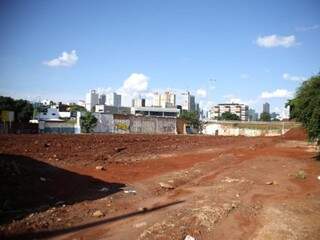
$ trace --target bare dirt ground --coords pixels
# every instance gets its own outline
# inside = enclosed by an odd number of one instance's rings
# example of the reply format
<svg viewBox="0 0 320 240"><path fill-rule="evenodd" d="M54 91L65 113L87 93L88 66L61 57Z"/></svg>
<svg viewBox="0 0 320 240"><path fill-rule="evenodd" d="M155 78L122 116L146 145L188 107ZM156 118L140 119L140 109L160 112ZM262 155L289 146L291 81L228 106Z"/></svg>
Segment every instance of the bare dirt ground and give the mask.
<svg viewBox="0 0 320 240"><path fill-rule="evenodd" d="M313 147L307 144L304 132L300 129L294 129L281 137L258 137L252 138L238 137L184 136L162 135L0 135L0 238L17 239L142 239L184 239L188 234L198 239L320 239L320 162L316 160L316 153ZM97 170L96 166L102 166L105 170Z"/></svg>

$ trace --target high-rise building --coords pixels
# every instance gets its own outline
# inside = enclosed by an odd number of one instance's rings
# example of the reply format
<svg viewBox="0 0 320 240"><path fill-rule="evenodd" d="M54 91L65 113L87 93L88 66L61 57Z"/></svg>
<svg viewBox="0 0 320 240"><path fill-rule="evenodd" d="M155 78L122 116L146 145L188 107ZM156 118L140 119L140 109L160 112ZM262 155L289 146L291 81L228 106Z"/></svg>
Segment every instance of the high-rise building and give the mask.
<svg viewBox="0 0 320 240"><path fill-rule="evenodd" d="M146 107L146 99L142 98L136 98L132 100L132 107Z"/></svg>
<svg viewBox="0 0 320 240"><path fill-rule="evenodd" d="M106 98L105 105L119 107L121 107L121 95L114 92L106 94Z"/></svg>
<svg viewBox="0 0 320 240"><path fill-rule="evenodd" d="M176 107L176 96L173 92L167 91L165 92L164 93L160 95L160 106L164 108L172 108Z"/></svg>
<svg viewBox="0 0 320 240"><path fill-rule="evenodd" d="M86 95L85 107L87 110L88 111L94 111L94 107L99 103L99 97L97 92L95 91L97 90L90 90Z"/></svg>
<svg viewBox="0 0 320 240"><path fill-rule="evenodd" d="M228 112L235 114L239 117L241 121L248 121L248 106L243 104L233 103L226 103L222 104L219 104L213 107L213 119L219 119L219 117L221 117L223 113Z"/></svg>
<svg viewBox="0 0 320 240"><path fill-rule="evenodd" d="M190 92L187 91L187 92L181 94L181 102L182 110L191 111L195 111L196 109L195 96L191 95Z"/></svg>
<svg viewBox="0 0 320 240"><path fill-rule="evenodd" d="M104 105L106 102L106 95L104 94L100 94L99 97L99 103L100 105Z"/></svg>
<svg viewBox="0 0 320 240"><path fill-rule="evenodd" d="M153 95L153 101L152 106L156 107L169 108L175 108L176 106L176 96L173 92L169 91L167 91L161 94L157 92L156 91Z"/></svg>
<svg viewBox="0 0 320 240"><path fill-rule="evenodd" d="M258 119L258 113L253 109L249 109L248 112L248 120L251 121L257 121Z"/></svg>
<svg viewBox="0 0 320 240"><path fill-rule="evenodd" d="M267 102L263 104L263 113L267 113L270 114L270 104Z"/></svg>

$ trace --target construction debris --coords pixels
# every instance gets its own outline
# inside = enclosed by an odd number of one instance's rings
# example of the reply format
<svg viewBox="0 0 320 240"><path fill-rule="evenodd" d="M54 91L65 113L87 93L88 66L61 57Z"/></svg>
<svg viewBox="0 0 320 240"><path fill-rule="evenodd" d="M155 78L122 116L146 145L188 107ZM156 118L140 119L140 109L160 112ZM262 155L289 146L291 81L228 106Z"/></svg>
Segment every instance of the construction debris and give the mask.
<svg viewBox="0 0 320 240"><path fill-rule="evenodd" d="M171 185L166 183L161 182L159 183L160 187L167 189L173 189L175 188Z"/></svg>
<svg viewBox="0 0 320 240"><path fill-rule="evenodd" d="M102 166L96 166L96 170L99 170L104 171L106 169Z"/></svg>
<svg viewBox="0 0 320 240"><path fill-rule="evenodd" d="M95 217L101 217L105 215L99 210L98 210L96 211L91 215Z"/></svg>

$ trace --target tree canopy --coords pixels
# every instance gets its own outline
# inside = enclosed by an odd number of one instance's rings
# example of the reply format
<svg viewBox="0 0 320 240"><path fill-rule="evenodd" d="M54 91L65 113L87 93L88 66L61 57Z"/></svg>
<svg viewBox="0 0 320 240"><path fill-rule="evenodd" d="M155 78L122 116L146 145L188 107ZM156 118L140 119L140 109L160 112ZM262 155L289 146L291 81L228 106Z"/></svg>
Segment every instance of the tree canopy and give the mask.
<svg viewBox="0 0 320 240"><path fill-rule="evenodd" d="M81 127L82 131L87 133L92 132L94 127L96 126L97 122L97 118L90 112L85 112L83 116L81 118Z"/></svg>
<svg viewBox="0 0 320 240"><path fill-rule="evenodd" d="M229 112L225 112L223 113L222 113L218 120L233 120L240 121L240 117L237 115L233 113Z"/></svg>
<svg viewBox="0 0 320 240"><path fill-rule="evenodd" d="M179 117L179 118L184 120L189 124L195 128L200 129L201 127L201 123L198 116L197 112L182 111L182 112Z"/></svg>
<svg viewBox="0 0 320 240"><path fill-rule="evenodd" d="M16 100L10 97L8 97L0 96L0 111L4 110L13 111L14 111L15 115L15 121L22 122L28 122L31 118L32 120L33 112L33 105L29 102L26 100L21 100L23 99Z"/></svg>
<svg viewBox="0 0 320 240"><path fill-rule="evenodd" d="M271 115L270 114L266 112L262 112L260 115L260 121L271 121Z"/></svg>
<svg viewBox="0 0 320 240"><path fill-rule="evenodd" d="M302 123L307 130L310 140L318 140L319 144L320 136L320 73L314 76L303 82L296 92L295 97L287 102L286 106L290 106L290 118L298 121Z"/></svg>

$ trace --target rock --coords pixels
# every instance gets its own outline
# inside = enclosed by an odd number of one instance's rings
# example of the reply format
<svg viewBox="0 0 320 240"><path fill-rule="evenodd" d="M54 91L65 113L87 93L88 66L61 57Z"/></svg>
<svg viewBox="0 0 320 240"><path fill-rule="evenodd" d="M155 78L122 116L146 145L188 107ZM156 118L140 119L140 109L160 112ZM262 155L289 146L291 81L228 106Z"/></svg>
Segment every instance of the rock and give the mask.
<svg viewBox="0 0 320 240"><path fill-rule="evenodd" d="M306 174L305 171L301 170L299 170L296 174L295 176L297 177L295 178L304 179L306 178Z"/></svg>
<svg viewBox="0 0 320 240"><path fill-rule="evenodd" d="M128 194L129 193L136 194L136 190L132 189L126 189L125 188L124 193Z"/></svg>
<svg viewBox="0 0 320 240"><path fill-rule="evenodd" d="M145 222L139 222L141 223L137 223L133 225L135 228L139 228L147 225L147 223Z"/></svg>
<svg viewBox="0 0 320 240"><path fill-rule="evenodd" d="M46 147L50 147L50 143L46 143L45 142L44 147L48 148Z"/></svg>
<svg viewBox="0 0 320 240"><path fill-rule="evenodd" d="M46 182L46 178L42 177L40 177L40 181L45 182Z"/></svg>
<svg viewBox="0 0 320 240"><path fill-rule="evenodd" d="M101 212L103 211L97 210L91 215L95 217L101 217L105 215Z"/></svg>
<svg viewBox="0 0 320 240"><path fill-rule="evenodd" d="M96 166L96 170L99 170L104 171L106 169L102 166Z"/></svg>
<svg viewBox="0 0 320 240"><path fill-rule="evenodd" d="M173 189L175 188L171 185L166 183L161 182L159 183L160 187L167 189Z"/></svg>
<svg viewBox="0 0 320 240"><path fill-rule="evenodd" d="M98 190L101 192L108 192L109 190L110 189L106 187L102 187L102 188Z"/></svg>
<svg viewBox="0 0 320 240"><path fill-rule="evenodd" d="M126 149L126 147L117 147L115 148L114 149L115 152L120 152Z"/></svg>
<svg viewBox="0 0 320 240"><path fill-rule="evenodd" d="M317 179L320 180L320 176L318 176Z"/></svg>
<svg viewBox="0 0 320 240"><path fill-rule="evenodd" d="M188 235L183 239L186 240L195 240L197 239L189 235Z"/></svg>
<svg viewBox="0 0 320 240"><path fill-rule="evenodd" d="M274 181L269 181L264 184L268 185L273 185L274 183Z"/></svg>
<svg viewBox="0 0 320 240"><path fill-rule="evenodd" d="M141 212L145 212L149 209L145 207L141 207L137 209L139 210L137 211Z"/></svg>

